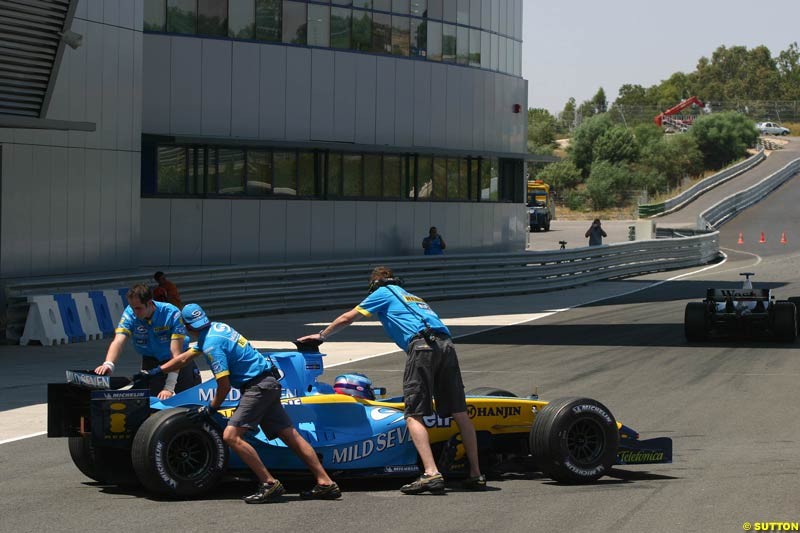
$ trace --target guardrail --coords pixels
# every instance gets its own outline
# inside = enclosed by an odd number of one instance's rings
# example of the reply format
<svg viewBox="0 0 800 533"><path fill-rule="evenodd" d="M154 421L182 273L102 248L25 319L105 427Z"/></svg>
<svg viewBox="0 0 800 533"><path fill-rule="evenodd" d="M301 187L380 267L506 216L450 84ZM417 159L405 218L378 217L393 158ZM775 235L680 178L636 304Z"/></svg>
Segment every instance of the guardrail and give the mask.
<svg viewBox="0 0 800 533"><path fill-rule="evenodd" d="M762 147L758 153L743 161L707 178L702 180L680 194L664 202L656 204L643 204L638 207L639 218L646 218L666 215L681 208L709 190L747 171L765 159L765 154Z"/></svg>
<svg viewBox="0 0 800 533"><path fill-rule="evenodd" d="M698 215L697 224L697 229L716 229L738 213L748 207L756 203L766 196L776 188L800 172L800 159L796 159L766 178L748 188L733 194L720 201Z"/></svg>
<svg viewBox="0 0 800 533"><path fill-rule="evenodd" d="M346 309L361 300L366 294L368 277L371 269L380 264L390 265L404 281L407 288L430 300L522 294L565 288L592 282L708 263L716 258L719 249L718 232L688 238L647 240L565 250L495 254L446 255L433 257L395 257L294 264L240 266L170 272L169 276L179 287L183 303L194 302L201 304L211 316L219 318L331 308ZM7 295L17 318L8 322L7 335L9 339L20 339L29 303L44 294L94 292L97 298L98 282L80 278L64 278L43 283L20 282L7 287ZM103 282L113 282L116 288L148 280L138 277L107 276Z"/></svg>

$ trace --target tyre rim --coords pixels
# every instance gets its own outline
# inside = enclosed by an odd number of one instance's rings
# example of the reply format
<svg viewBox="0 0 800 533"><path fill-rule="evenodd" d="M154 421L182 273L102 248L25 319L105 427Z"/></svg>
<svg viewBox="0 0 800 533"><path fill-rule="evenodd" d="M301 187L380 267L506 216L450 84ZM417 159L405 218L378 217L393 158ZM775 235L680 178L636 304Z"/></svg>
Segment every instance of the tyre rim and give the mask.
<svg viewBox="0 0 800 533"><path fill-rule="evenodd" d="M167 453L167 463L170 470L177 478L192 479L208 471L210 467L213 453L209 440L204 433L194 430L180 432L171 440Z"/></svg>
<svg viewBox="0 0 800 533"><path fill-rule="evenodd" d="M575 461L581 465L590 465L595 463L601 456L605 447L605 437L602 426L596 421L589 419L581 419L574 422L570 427L567 433L566 443L569 454Z"/></svg>

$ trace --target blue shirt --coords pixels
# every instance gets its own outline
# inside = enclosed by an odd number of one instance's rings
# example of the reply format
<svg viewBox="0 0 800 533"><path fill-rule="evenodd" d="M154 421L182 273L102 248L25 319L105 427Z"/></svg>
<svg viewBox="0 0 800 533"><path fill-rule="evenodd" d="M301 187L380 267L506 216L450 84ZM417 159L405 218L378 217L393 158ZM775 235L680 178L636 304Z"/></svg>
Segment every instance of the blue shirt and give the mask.
<svg viewBox="0 0 800 533"><path fill-rule="evenodd" d="M435 238L426 237L424 240L429 244L425 248L424 255L443 255L443 251L441 238L438 234Z"/></svg>
<svg viewBox="0 0 800 533"><path fill-rule="evenodd" d="M134 348L140 355L157 359L161 363L168 361L172 358L170 347L172 340L177 339L182 341L184 351L188 348L189 342L180 312L174 305L163 302L153 301L155 308L153 315L148 319L141 320L137 318L130 306L126 307L114 333L126 335L132 339Z"/></svg>
<svg viewBox="0 0 800 533"><path fill-rule="evenodd" d="M220 322L212 322L209 326L200 332L197 345L194 350L203 352L215 378L228 376L232 386L239 388L244 383L269 369L273 365L267 359L250 344L248 340L228 325Z"/></svg>
<svg viewBox="0 0 800 533"><path fill-rule="evenodd" d="M400 348L406 351L412 338L425 329L423 318L430 328L449 336L450 332L429 305L422 299L409 293L399 286L385 286L379 288L362 301L356 308L358 312L367 317L377 316L388 334Z"/></svg>

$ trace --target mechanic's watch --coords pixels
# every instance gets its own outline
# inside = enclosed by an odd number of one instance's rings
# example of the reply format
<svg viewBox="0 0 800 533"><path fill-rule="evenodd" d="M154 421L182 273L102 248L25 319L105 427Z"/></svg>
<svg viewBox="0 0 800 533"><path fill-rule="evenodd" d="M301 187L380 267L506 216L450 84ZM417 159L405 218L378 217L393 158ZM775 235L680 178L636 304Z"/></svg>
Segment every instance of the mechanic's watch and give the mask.
<svg viewBox="0 0 800 533"><path fill-rule="evenodd" d="M113 373L115 369L115 365L113 362L109 361L104 361L101 366L104 366L108 368Z"/></svg>
<svg viewBox="0 0 800 533"><path fill-rule="evenodd" d="M320 330L319 333L318 332L321 341L325 341L326 340L326 336L324 333L324 329L322 330Z"/></svg>

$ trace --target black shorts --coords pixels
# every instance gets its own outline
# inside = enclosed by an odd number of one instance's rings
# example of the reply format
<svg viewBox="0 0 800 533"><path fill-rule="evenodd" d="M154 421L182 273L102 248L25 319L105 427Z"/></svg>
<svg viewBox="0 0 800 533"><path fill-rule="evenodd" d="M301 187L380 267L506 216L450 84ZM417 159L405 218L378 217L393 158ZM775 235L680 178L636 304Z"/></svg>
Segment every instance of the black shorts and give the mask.
<svg viewBox="0 0 800 533"><path fill-rule="evenodd" d="M455 413L463 412L467 410L462 378L454 345L449 338L436 339L430 346L424 339L415 339L409 346L403 380L403 392L406 417L429 416L433 414L432 400L436 401L436 413L440 416L449 416Z"/></svg>
<svg viewBox="0 0 800 533"><path fill-rule="evenodd" d="M179 370L178 379L175 386L175 394L179 393L201 383L201 375L196 363L193 361ZM155 396L163 390L166 382L166 374L162 373L152 378L149 383L150 395ZM159 361L151 357L142 357L142 370L149 370L161 365Z"/></svg>
<svg viewBox="0 0 800 533"><path fill-rule="evenodd" d="M270 440L277 437L279 432L293 425L291 420L280 402L281 394L281 386L274 377L268 376L260 379L257 383L247 386L242 392L238 407L227 424L236 427L245 427L255 431L259 425Z"/></svg>

